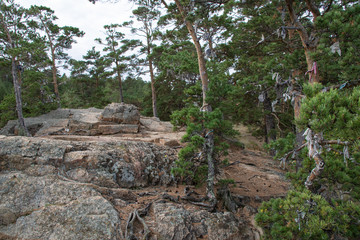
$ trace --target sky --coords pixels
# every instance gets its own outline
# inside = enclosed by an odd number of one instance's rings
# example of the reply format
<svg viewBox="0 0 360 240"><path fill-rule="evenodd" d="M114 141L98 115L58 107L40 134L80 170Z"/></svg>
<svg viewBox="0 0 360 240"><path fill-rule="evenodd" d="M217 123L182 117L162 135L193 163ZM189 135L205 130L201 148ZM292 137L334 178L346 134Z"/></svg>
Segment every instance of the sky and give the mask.
<svg viewBox="0 0 360 240"><path fill-rule="evenodd" d="M111 3L110 1L102 0L94 4L91 3L87 0L15 0L15 2L26 8L30 7L32 5L45 6L55 11L54 15L58 17L56 23L60 26L69 26L76 27L85 32L85 35L81 38L76 38L77 43L72 45L74 46L67 52L71 57L77 60L81 60L83 55L94 46L96 46L96 50L100 51L103 47L94 42L94 38L105 38L103 26L115 23L122 23L125 21L129 21L132 14L132 10L136 9L135 5L127 0L117 0L117 3ZM131 35L130 30L127 30L126 34L126 38L134 38L136 37Z"/></svg>

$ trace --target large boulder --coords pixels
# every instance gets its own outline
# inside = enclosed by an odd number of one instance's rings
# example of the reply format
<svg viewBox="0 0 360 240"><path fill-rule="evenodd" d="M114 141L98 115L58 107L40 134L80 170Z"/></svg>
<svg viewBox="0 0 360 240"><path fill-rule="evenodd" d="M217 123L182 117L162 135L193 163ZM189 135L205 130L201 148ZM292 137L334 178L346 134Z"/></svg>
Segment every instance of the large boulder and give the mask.
<svg viewBox="0 0 360 240"><path fill-rule="evenodd" d="M57 175L55 167L48 166L46 167L31 167L26 173L17 171L6 172L0 173L0 235L4 236L8 239L16 238L19 239L64 239L117 239L120 233L119 231L120 219L118 213L114 207L99 193L89 186L73 182L60 180Z"/></svg>
<svg viewBox="0 0 360 240"><path fill-rule="evenodd" d="M101 120L106 122L110 122L126 124L139 124L140 120L140 113L136 106L132 105L133 104L117 103L112 103L105 107L105 108L101 115Z"/></svg>
<svg viewBox="0 0 360 240"><path fill-rule="evenodd" d="M170 122L160 121L160 119L156 117L141 117L140 120L141 125L144 126L145 129L149 131L160 132L172 132L173 130L173 126Z"/></svg>

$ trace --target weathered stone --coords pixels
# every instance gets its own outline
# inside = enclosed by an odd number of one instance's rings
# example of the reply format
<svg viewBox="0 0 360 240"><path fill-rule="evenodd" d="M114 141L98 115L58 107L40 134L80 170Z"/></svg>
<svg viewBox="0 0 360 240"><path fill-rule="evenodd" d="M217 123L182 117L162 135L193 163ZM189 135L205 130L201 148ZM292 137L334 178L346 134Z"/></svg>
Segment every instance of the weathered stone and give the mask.
<svg viewBox="0 0 360 240"><path fill-rule="evenodd" d="M36 136L48 135L61 134L71 134L69 133L87 135L90 133L90 129L95 128L99 122L99 118L103 110L94 108L90 108L88 109L60 109L54 110L46 114L36 117L28 118L24 119L27 126L31 135ZM0 134L7 135L17 135L16 129L18 128L18 120L13 120L8 122L6 126L0 130Z"/></svg>
<svg viewBox="0 0 360 240"><path fill-rule="evenodd" d="M119 133L131 133L135 134L139 132L139 127L138 125L130 124L119 124L115 125L99 125L98 129L98 133L100 134L107 135L111 135Z"/></svg>
<svg viewBox="0 0 360 240"><path fill-rule="evenodd" d="M34 165L60 167L64 173L69 179L85 182L91 182L99 186L115 188L120 187L128 188L135 187L142 187L157 184L168 185L174 180L171 174L171 167L177 157L176 151L170 148L163 146L158 146L152 143L123 141L113 142L74 142L59 140L19 137L8 137L0 139L0 170L6 171L19 170L23 170L32 171L34 176L45 174L41 172L39 168L35 169ZM48 169L48 171L54 171L54 169Z"/></svg>
<svg viewBox="0 0 360 240"><path fill-rule="evenodd" d="M11 237L17 237L21 239L111 239L116 239L119 234L119 228L120 220L118 214L112 205L97 192L89 186L76 183L59 180L57 176L52 174L38 177L30 176L17 172L4 173L0 175L0 219L1 223L0 230L1 234Z"/></svg>
<svg viewBox="0 0 360 240"><path fill-rule="evenodd" d="M176 147L180 146L180 145L179 141L175 140L171 140L163 139L164 140L160 140L160 144L161 143L166 146L172 147Z"/></svg>
<svg viewBox="0 0 360 240"><path fill-rule="evenodd" d="M169 239L196 240L196 236L193 228L191 222L191 218L190 213L183 208L183 207L172 204L165 203L165 204L161 203L157 203L154 207L154 211L156 219L156 230L159 234L159 239Z"/></svg>
<svg viewBox="0 0 360 240"><path fill-rule="evenodd" d="M159 239L194 239L206 237L210 240L216 240L251 239L252 230L246 228L245 224L233 214L229 212L219 213L213 213L203 210L197 210L189 211L178 205L171 203L155 203L154 210L156 225L156 230L159 234Z"/></svg>
<svg viewBox="0 0 360 240"><path fill-rule="evenodd" d="M101 115L101 119L102 121L118 123L129 124L138 124L140 119L140 114L138 110L134 105L122 103L112 103L105 107L105 108Z"/></svg>
<svg viewBox="0 0 360 240"><path fill-rule="evenodd" d="M159 118L153 117L141 117L140 120L141 125L144 126L146 130L157 132L172 132L173 130L173 125L169 122L164 122L159 120Z"/></svg>
<svg viewBox="0 0 360 240"><path fill-rule="evenodd" d="M0 205L0 226L3 225L8 225L15 222L17 218L15 213L9 209L5 207L1 207Z"/></svg>

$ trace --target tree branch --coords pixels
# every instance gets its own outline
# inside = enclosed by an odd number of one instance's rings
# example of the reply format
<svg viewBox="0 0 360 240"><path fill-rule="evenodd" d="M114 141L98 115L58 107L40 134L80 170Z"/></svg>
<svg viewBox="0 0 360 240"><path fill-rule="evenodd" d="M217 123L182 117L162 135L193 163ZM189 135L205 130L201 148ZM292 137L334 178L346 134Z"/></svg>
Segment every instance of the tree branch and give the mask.
<svg viewBox="0 0 360 240"><path fill-rule="evenodd" d="M314 4L312 0L305 0L306 4L308 8L311 12L313 14L314 20L315 21L317 17L321 15L318 7Z"/></svg>

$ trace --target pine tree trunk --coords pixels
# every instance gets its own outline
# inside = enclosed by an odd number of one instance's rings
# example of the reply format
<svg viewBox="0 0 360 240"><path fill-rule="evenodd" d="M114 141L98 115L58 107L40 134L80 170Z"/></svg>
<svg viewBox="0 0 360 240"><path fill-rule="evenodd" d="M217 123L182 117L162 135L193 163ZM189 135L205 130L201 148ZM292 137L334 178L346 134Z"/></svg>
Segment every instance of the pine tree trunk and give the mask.
<svg viewBox="0 0 360 240"><path fill-rule="evenodd" d="M26 136L30 136L24 120L22 109L22 108L21 87L18 80L17 75L16 61L15 56L11 57L12 62L11 67L12 65L12 73L14 89L16 102L16 112L17 112L20 129L23 131ZM10 48L15 48L15 45L13 41L6 22L5 21L1 13L0 15L0 19L7 37L7 38Z"/></svg>
<svg viewBox="0 0 360 240"><path fill-rule="evenodd" d="M57 77L56 59L55 52L55 48L52 41L51 36L51 35L48 28L45 28L46 32L48 36L50 47L51 52L52 68L52 74L54 90L55 95L58 106L58 108L61 108L60 96L58 88Z"/></svg>
<svg viewBox="0 0 360 240"><path fill-rule="evenodd" d="M152 58L149 58L149 67L151 82L152 99L152 103L153 115L154 117L158 117L157 108L156 96L155 85L155 80L154 75L152 62Z"/></svg>
<svg viewBox="0 0 360 240"><path fill-rule="evenodd" d="M15 93L16 105L16 110L17 112L20 129L22 130L25 135L29 137L30 135L26 126L23 115L22 108L21 89L21 87L18 81L17 77L17 73L15 57L12 57L12 72L14 89Z"/></svg>
<svg viewBox="0 0 360 240"><path fill-rule="evenodd" d="M123 93L122 84L121 73L120 75L119 64L117 60L115 61L116 67L117 76L119 87L120 99L121 103L124 103Z"/></svg>
<svg viewBox="0 0 360 240"><path fill-rule="evenodd" d="M276 134L275 130L276 128L275 119L273 115L272 114L272 103L269 97L268 96L267 92L265 92L264 101L263 106L264 104L265 120L265 127L266 135L265 137L266 143L269 143L276 140Z"/></svg>
<svg viewBox="0 0 360 240"><path fill-rule="evenodd" d="M56 100L58 104L58 108L61 108L60 96L58 87L57 76L57 69L55 63L55 55L56 54L52 53L53 57L52 62L52 75L53 81L54 91L56 98Z"/></svg>
<svg viewBox="0 0 360 240"><path fill-rule="evenodd" d="M294 0L285 0L291 21L294 26L297 27L297 31L300 37L303 46L307 64L307 72L309 75L309 83L311 84L319 82L319 77L316 64L314 60L311 56L312 52L316 51L317 45L319 39L314 37L310 39L308 32L298 19L295 12L293 8ZM299 118L300 114L300 110L302 97L298 93L294 98L294 117L295 119ZM319 10L316 7L311 0L305 0L309 11L312 13L314 21L320 14ZM300 147L304 140L303 132L296 128L296 148ZM299 156L299 153L296 153L296 172L300 169L302 165L302 160Z"/></svg>
<svg viewBox="0 0 360 240"><path fill-rule="evenodd" d="M186 19L186 14L179 0L175 0L178 9L185 23L189 33L192 39L196 49L198 60L199 72L202 84L202 90L203 102L201 110L206 113L211 112L212 110L211 106L207 103L206 99L208 88L208 83L209 81L206 67L206 63L202 49L200 43L193 26L191 22ZM213 156L214 146L214 140L213 133L208 129L204 129L207 136L205 140L204 154L206 155L208 164L207 190L207 195L211 203L215 206L216 202L216 197L214 192L215 174L216 164L215 160Z"/></svg>

